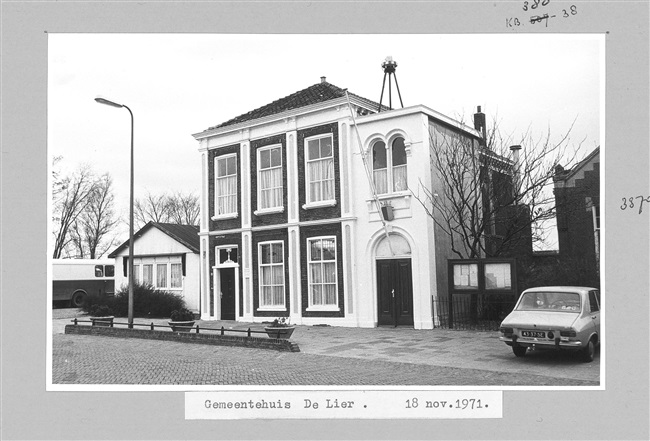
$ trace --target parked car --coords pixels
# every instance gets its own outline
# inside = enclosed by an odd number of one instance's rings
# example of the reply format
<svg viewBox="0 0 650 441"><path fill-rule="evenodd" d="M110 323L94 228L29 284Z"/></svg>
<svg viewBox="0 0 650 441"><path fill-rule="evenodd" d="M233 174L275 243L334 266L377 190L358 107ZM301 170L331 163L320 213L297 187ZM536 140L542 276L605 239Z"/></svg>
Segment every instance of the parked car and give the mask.
<svg viewBox="0 0 650 441"><path fill-rule="evenodd" d="M585 287L556 286L554 287L540 287L528 289L523 292L513 310L502 322L500 328L501 335L500 340L511 346L516 357L524 357L529 348L579 351L584 361L593 362L595 350L600 341L600 297L598 289Z"/></svg>

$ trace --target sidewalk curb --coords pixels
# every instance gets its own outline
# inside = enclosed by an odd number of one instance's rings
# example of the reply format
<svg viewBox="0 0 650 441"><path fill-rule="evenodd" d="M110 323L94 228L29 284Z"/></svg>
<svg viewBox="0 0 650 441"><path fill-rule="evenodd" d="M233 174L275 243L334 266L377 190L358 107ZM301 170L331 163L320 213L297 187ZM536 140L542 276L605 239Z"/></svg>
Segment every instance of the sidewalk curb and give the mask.
<svg viewBox="0 0 650 441"><path fill-rule="evenodd" d="M89 335L110 336L111 337L174 341L188 343L204 344L233 347L233 346L254 348L259 349L267 349L286 352L300 352L299 344L283 339L278 339L212 334L201 334L185 332L177 332L109 327L88 326L80 325L65 325L65 334Z"/></svg>

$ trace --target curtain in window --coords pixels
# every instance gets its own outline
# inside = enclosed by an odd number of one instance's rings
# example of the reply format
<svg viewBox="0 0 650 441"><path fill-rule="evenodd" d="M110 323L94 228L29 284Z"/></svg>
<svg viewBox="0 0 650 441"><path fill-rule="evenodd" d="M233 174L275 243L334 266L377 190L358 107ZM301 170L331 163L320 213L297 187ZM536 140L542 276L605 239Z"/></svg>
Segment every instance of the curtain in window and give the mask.
<svg viewBox="0 0 650 441"><path fill-rule="evenodd" d="M402 191L407 190L407 159L406 150L403 138L399 137L393 141L392 146L393 186L393 191Z"/></svg>
<svg viewBox="0 0 650 441"><path fill-rule="evenodd" d="M278 243L272 244L265 244L261 246L260 253L261 257L260 264L260 277L261 283L260 302L261 306L284 306L284 277L283 248L282 244Z"/></svg>
<svg viewBox="0 0 650 441"><path fill-rule="evenodd" d="M308 165L310 197L308 201L314 202L330 200L334 200L334 162L332 158L326 158L315 161L309 162Z"/></svg>
<svg viewBox="0 0 650 441"><path fill-rule="evenodd" d="M393 182L394 186L393 191L402 191L407 190L407 166L405 165L393 166Z"/></svg>
<svg viewBox="0 0 650 441"><path fill-rule="evenodd" d="M337 301L336 296L336 261L335 238L329 239L317 239L310 242L310 247L309 266L310 276L309 280L310 288L311 305L336 305Z"/></svg>
<svg viewBox="0 0 650 441"><path fill-rule="evenodd" d="M218 214L224 214L237 213L237 175L222 178L218 178L217 183L218 204L217 211Z"/></svg>
<svg viewBox="0 0 650 441"><path fill-rule="evenodd" d="M144 264L146 265L142 265L143 273L143 284L153 285L153 265L151 264Z"/></svg>
<svg viewBox="0 0 650 441"><path fill-rule="evenodd" d="M171 264L171 288L181 288L182 286L182 264L178 263L179 264Z"/></svg>
<svg viewBox="0 0 650 441"><path fill-rule="evenodd" d="M156 286L160 288L166 288L167 286L167 264L157 264L156 272L157 276L157 281Z"/></svg>
<svg viewBox="0 0 650 441"><path fill-rule="evenodd" d="M133 270L134 282L136 283L140 283L140 271L139 269L140 265L135 265L134 263Z"/></svg>
<svg viewBox="0 0 650 441"><path fill-rule="evenodd" d="M283 206L282 195L283 186L282 177L282 167L265 170L260 170L260 195L259 208L261 209L279 207Z"/></svg>
<svg viewBox="0 0 650 441"><path fill-rule="evenodd" d="M383 169L379 170L373 170L373 179L375 187L377 194L384 194L388 192L388 186L387 184L388 180L388 176L387 169Z"/></svg>

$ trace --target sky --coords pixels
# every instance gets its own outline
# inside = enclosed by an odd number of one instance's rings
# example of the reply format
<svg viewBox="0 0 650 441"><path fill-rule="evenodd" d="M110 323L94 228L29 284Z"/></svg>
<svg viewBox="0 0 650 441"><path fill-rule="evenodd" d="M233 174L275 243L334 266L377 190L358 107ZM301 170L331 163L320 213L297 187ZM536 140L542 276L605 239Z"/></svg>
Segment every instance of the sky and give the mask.
<svg viewBox="0 0 650 441"><path fill-rule="evenodd" d="M134 115L135 175L135 197L180 191L200 195L201 171L198 144L191 135L319 82L322 75L328 82L378 103L383 82L382 62L389 55L398 63L396 75L404 107L421 104L450 117L470 122L479 104L489 121L497 117L502 131L516 139L527 130L540 137L549 131L556 139L566 134L574 120L570 141L583 157L601 144L604 47L602 37L593 35L545 34L365 35L361 34L299 35L169 34L48 34L48 156L62 156L61 169L65 173L86 165L99 174L109 172L113 178L118 214L128 220L129 183L130 121L128 110L95 103L97 95L128 106ZM120 241L128 239L127 223ZM393 108L400 105L393 90ZM382 101L387 105L387 90Z"/></svg>

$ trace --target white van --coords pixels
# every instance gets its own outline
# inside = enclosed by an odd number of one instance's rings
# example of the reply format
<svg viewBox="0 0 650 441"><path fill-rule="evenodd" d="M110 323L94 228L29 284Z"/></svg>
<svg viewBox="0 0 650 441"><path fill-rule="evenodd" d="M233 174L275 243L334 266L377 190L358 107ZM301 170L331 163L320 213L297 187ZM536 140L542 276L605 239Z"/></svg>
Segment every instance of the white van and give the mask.
<svg viewBox="0 0 650 441"><path fill-rule="evenodd" d="M96 294L103 296L115 296L115 277L114 260L108 259L104 260L98 259L53 259L52 264L52 301L67 301L73 307L81 307L87 295Z"/></svg>

